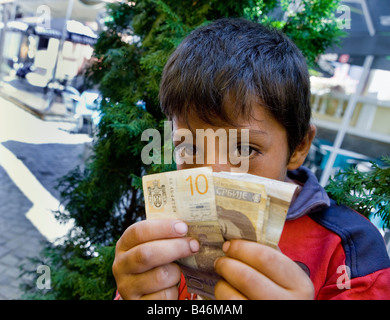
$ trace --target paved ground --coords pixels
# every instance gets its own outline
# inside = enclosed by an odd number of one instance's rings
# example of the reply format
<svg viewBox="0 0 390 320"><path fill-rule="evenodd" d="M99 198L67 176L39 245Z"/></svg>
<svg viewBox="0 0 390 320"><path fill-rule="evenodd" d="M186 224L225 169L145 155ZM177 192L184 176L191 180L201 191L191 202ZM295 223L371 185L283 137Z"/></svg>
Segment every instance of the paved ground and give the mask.
<svg viewBox="0 0 390 320"><path fill-rule="evenodd" d="M57 199L60 200L60 196L59 192L56 188L58 178L62 177L77 165L83 162L82 156L84 151L84 144L74 144L52 143L34 144L17 141L7 141L2 144L15 155L34 175L42 185L45 188Z"/></svg>
<svg viewBox="0 0 390 320"><path fill-rule="evenodd" d="M43 121L10 101L0 97L0 243L0 299L19 299L22 293L19 288L20 281L19 274L19 265L26 264L33 270L37 268L27 258L37 256L45 241L52 241L57 237L65 234L69 227L59 225L50 211L58 209L59 203L59 194L54 188L58 178L62 176L77 165L82 165L84 148L91 139L84 134L71 134L58 128L64 128L68 125L57 122Z"/></svg>
<svg viewBox="0 0 390 320"><path fill-rule="evenodd" d="M27 257L37 255L41 247L41 241L45 241L45 239L26 217L25 215L32 206L32 202L27 199L22 192L18 189L2 167L0 167L0 200L1 204L0 209L0 299L14 299L19 297L20 293L18 285L19 285L19 265L23 263L27 263Z"/></svg>

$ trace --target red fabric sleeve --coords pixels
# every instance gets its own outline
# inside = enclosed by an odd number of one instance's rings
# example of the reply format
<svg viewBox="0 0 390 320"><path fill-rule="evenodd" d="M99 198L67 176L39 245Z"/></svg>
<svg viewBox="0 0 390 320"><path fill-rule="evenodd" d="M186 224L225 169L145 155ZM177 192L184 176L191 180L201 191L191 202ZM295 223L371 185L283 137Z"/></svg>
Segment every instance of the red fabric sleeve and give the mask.
<svg viewBox="0 0 390 320"><path fill-rule="evenodd" d="M389 287L390 283L390 268L386 269L383 269L368 275L352 279L346 282L333 283L324 286L318 293L317 299L322 300L390 300L390 291Z"/></svg>
<svg viewBox="0 0 390 320"><path fill-rule="evenodd" d="M180 284L178 289L179 291L179 296L178 300L195 300L196 298L196 294L189 293L187 290L187 285L183 274L182 272L181 277Z"/></svg>

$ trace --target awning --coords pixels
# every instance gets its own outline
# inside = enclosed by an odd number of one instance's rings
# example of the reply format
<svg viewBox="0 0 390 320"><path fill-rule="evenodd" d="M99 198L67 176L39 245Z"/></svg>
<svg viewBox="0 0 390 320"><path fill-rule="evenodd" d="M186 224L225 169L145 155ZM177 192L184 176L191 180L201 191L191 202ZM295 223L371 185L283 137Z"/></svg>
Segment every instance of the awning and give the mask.
<svg viewBox="0 0 390 320"><path fill-rule="evenodd" d="M341 43L339 47L335 46L327 49L326 53L336 53L340 55L348 55L350 59L347 62L351 64L362 65L365 57L371 55L375 57L372 68L390 70L390 0L342 0L340 10L337 16L341 19L350 17L350 21L340 22L343 29L348 35L341 39Z"/></svg>
<svg viewBox="0 0 390 320"><path fill-rule="evenodd" d="M67 9L68 4L69 0L14 0L18 5L25 16L28 15L34 16L39 14L39 9L44 10L42 9L49 8L50 10L50 14L52 18L60 18L64 17ZM105 1L99 0L76 0L71 14L70 19L76 20L82 22L88 22L95 21L98 13L105 8Z"/></svg>
<svg viewBox="0 0 390 320"><path fill-rule="evenodd" d="M40 36L44 36L50 38L56 38L61 39L62 35L62 30L65 22L65 18L58 18L50 20L50 25L42 25L42 24L37 17L29 17L31 18L16 19L18 20L7 22L7 29L11 31L18 31L30 33ZM75 43L79 43L92 45L96 44L97 36L89 27L78 21L72 20L67 20L66 23L66 32L65 40L70 41Z"/></svg>

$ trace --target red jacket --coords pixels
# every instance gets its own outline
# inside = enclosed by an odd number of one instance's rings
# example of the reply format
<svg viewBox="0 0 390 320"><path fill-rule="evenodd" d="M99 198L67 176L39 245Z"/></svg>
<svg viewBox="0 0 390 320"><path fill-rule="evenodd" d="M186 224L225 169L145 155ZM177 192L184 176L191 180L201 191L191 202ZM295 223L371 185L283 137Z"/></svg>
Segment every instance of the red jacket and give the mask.
<svg viewBox="0 0 390 320"><path fill-rule="evenodd" d="M325 191L319 184L315 176L307 169L303 167L289 173L289 177L303 186L298 198L291 204L284 227L279 244L281 251L301 266L304 271L310 276L315 288L315 299L390 299L390 261L383 238L375 226L367 219L358 213L347 207L338 205L330 199ZM184 281L182 281L179 290L180 295L179 299L191 298L186 289Z"/></svg>
<svg viewBox="0 0 390 320"><path fill-rule="evenodd" d="M295 220L286 221L279 245L282 252L299 264L310 277L314 285L316 299L326 300L333 299L390 299L390 266L384 243L376 229L366 219L351 211L344 213L344 224L337 224L342 219L338 219L339 210L330 209L323 213L308 215Z"/></svg>
<svg viewBox="0 0 390 320"><path fill-rule="evenodd" d="M314 285L316 299L390 299L390 261L383 238L375 226L367 219L358 213L347 207L338 205L330 199L313 174L307 168L302 168L289 173L289 177L304 185L299 196L290 207L279 244L281 251L302 266L309 275Z"/></svg>

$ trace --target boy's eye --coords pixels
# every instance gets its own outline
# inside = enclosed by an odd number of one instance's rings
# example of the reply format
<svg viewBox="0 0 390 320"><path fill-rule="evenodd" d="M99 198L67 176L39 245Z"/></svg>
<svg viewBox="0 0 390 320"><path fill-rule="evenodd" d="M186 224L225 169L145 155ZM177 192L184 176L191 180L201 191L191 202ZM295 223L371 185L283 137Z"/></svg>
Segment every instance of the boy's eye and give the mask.
<svg viewBox="0 0 390 320"><path fill-rule="evenodd" d="M238 145L233 152L234 156L239 157L249 157L253 156L257 153L261 153L258 150L253 147L249 145Z"/></svg>
<svg viewBox="0 0 390 320"><path fill-rule="evenodd" d="M198 153L196 146L192 145L181 145L181 146L175 149L175 151L176 155L182 158L189 157L193 157L197 155Z"/></svg>

